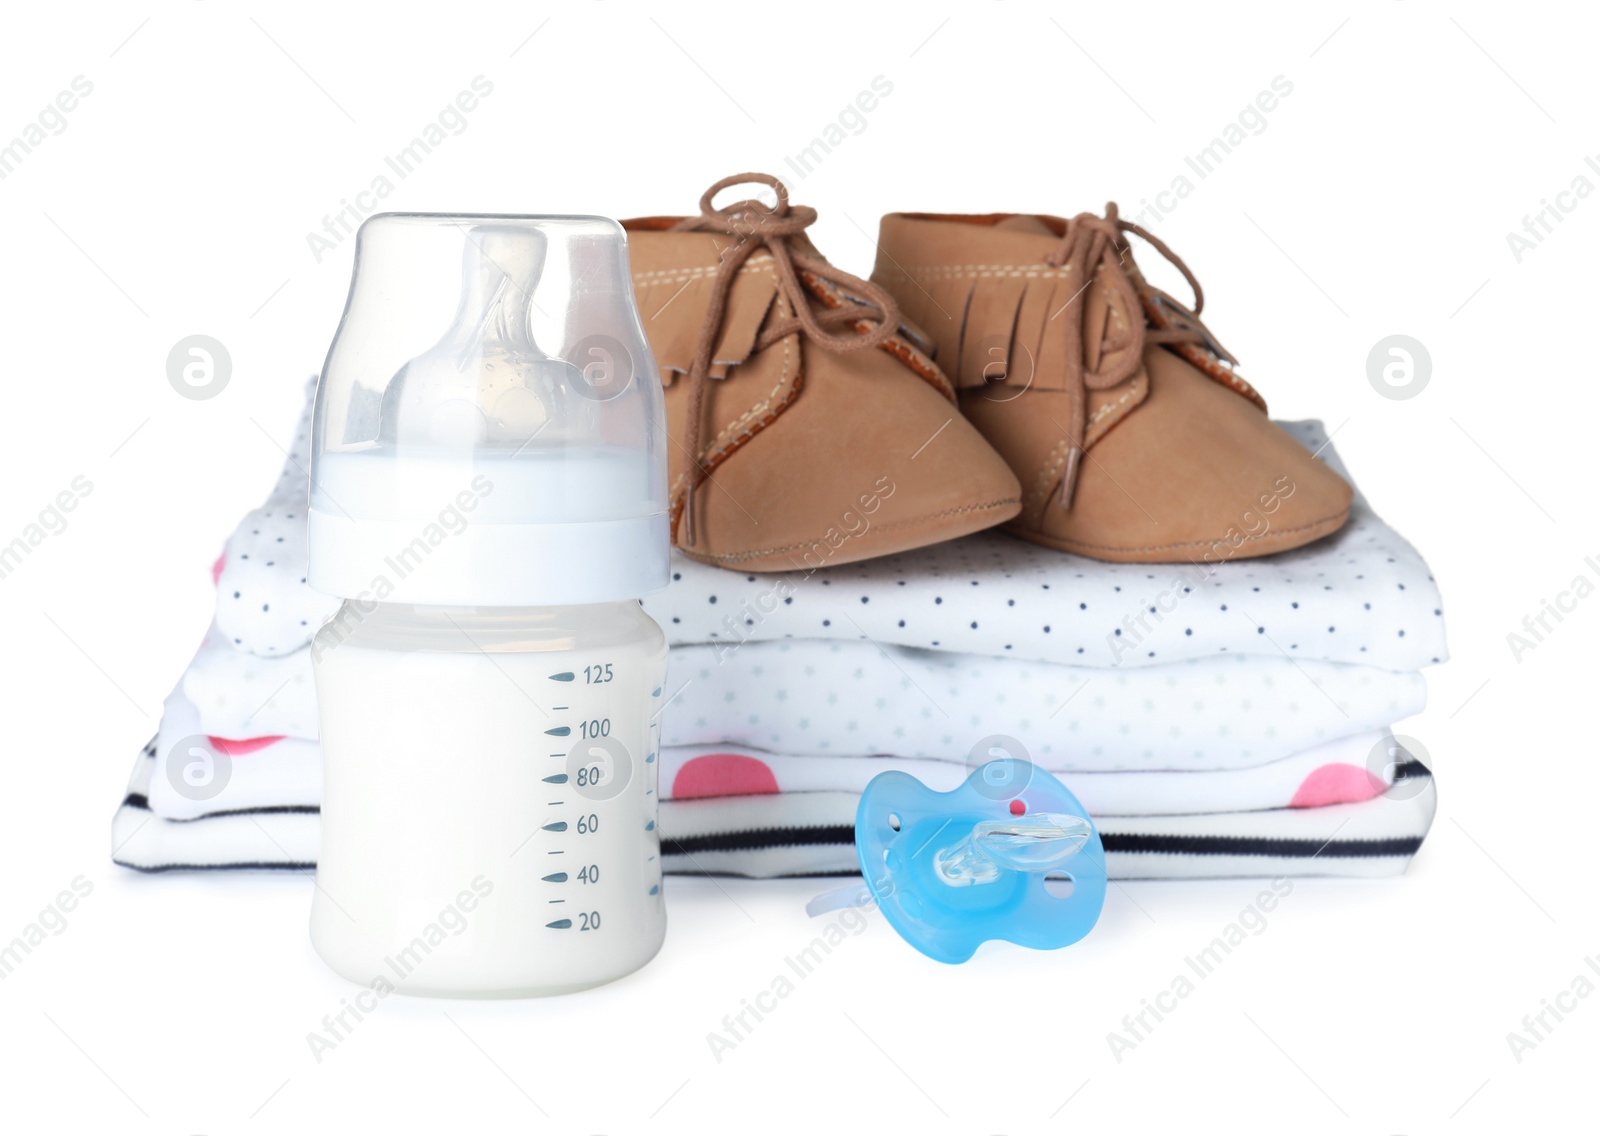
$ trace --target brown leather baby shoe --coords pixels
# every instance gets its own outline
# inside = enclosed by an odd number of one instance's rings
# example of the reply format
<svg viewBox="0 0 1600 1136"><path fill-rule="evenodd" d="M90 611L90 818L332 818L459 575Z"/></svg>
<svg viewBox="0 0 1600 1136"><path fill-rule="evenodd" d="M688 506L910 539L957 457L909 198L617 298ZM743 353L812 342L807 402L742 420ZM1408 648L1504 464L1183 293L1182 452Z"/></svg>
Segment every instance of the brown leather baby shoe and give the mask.
<svg viewBox="0 0 1600 1136"><path fill-rule="evenodd" d="M1008 461L1024 487L1023 510L1006 530L1039 543L1104 560L1136 562L1211 561L1262 555L1293 548L1336 531L1346 520L1353 491L1341 478L1268 419L1262 397L1234 369L1235 361L1199 321L1204 295L1190 270L1158 238L1118 216L1113 203L1104 216L890 214L884 218L874 279L937 343L935 357L957 385L962 412ZM1180 270L1195 294L1192 311L1146 281L1134 262L1126 233L1140 236Z"/></svg>
<svg viewBox="0 0 1600 1136"><path fill-rule="evenodd" d="M959 412L952 384L927 355L920 333L901 325L896 303L883 289L828 265L803 234L817 212L789 203L783 182L767 174L739 174L715 183L700 200L701 216L626 220L637 303L666 390L673 539L686 554L705 562L757 571L806 570L896 552L957 537L1013 518L1020 508L1020 486L1008 467ZM767 185L777 194L776 206L749 199L717 208L712 199L725 188L748 183Z"/></svg>

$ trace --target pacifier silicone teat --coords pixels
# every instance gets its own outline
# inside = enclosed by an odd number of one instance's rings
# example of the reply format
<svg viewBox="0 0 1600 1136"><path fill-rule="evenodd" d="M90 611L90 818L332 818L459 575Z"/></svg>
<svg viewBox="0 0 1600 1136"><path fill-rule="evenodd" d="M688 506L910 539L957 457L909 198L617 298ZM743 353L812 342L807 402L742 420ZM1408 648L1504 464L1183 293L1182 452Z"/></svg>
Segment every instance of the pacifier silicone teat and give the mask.
<svg viewBox="0 0 1600 1136"><path fill-rule="evenodd" d="M953 791L939 794L902 771L879 774L867 785L857 810L855 837L864 883L816 898L807 909L813 914L847 904L874 901L897 932L925 955L950 964L967 961L984 940L1000 939L1035 949L1056 949L1080 940L1095 925L1103 906L1106 884L1104 850L1097 830L1074 795L1052 775L1019 758L986 762Z"/></svg>

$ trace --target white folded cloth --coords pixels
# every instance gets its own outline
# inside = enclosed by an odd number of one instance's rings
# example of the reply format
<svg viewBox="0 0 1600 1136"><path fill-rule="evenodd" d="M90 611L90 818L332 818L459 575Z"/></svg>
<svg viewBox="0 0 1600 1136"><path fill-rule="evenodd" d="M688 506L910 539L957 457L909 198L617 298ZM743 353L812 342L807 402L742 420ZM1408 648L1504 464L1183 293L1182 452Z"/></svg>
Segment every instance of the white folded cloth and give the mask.
<svg viewBox="0 0 1600 1136"><path fill-rule="evenodd" d="M1399 674L1370 667L1253 655L1228 656L1112 670L843 641L795 640L750 643L733 650L721 645L675 646L670 650L662 738L665 745L735 742L783 753L887 754L961 760L984 738L1001 734L1017 740L1036 763L1057 770L1224 769L1270 762L1338 737L1384 727L1424 709L1426 682L1418 672Z"/></svg>
<svg viewBox="0 0 1600 1136"><path fill-rule="evenodd" d="M312 590L306 582L306 510L308 506L312 401L317 380L314 375L305 385L306 402L278 481L264 504L246 514L227 541L216 569L216 624L222 641L245 653L270 657L289 654L305 646L316 629L336 612L340 600Z"/></svg>
<svg viewBox="0 0 1600 1136"><path fill-rule="evenodd" d="M670 643L785 639L868 639L875 643L1103 667L1139 667L1222 654L1258 654L1364 665L1409 672L1446 658L1440 597L1421 555L1376 516L1358 490L1346 525L1330 537L1270 557L1191 564L1113 564L1068 554L991 531L891 556L812 571L804 562L780 576L735 572L675 557L672 584L644 605L667 630ZM1278 423L1348 479L1319 421Z"/></svg>
<svg viewBox="0 0 1600 1136"><path fill-rule="evenodd" d="M1391 789L1398 771L1396 741L1387 730L1375 730L1335 740L1269 763L1246 768L1199 771L1068 771L1041 764L1061 779L1092 815L1141 816L1241 812L1260 809L1323 807L1369 800ZM887 771L906 772L937 792L954 791L980 763L876 755L870 756L772 754L752 747L712 746L663 747L660 754L659 799L681 801L721 797L839 791L861 793L874 776Z"/></svg>
<svg viewBox="0 0 1600 1136"><path fill-rule="evenodd" d="M1324 807L1145 817L1096 816L1111 878L1198 878L1232 876L1381 876L1402 873L1427 832L1437 803L1431 775L1417 762L1402 763L1400 777L1385 794L1364 802ZM853 822L859 799L857 793L832 791L780 793L660 803L663 869L675 873L720 873L762 878L857 873ZM118 864L145 871L313 868L320 842L319 815L314 807L296 806L222 813L184 821L158 817L149 810L148 793L156 766L154 742L137 759L126 797L113 818L112 857Z"/></svg>
<svg viewBox="0 0 1600 1136"><path fill-rule="evenodd" d="M230 648L219 628L214 625L179 681L182 691L197 710L203 733L234 739L276 735L313 739L318 736L318 716L310 647L305 647L291 654L275 657L259 656Z"/></svg>
<svg viewBox="0 0 1600 1136"><path fill-rule="evenodd" d="M1113 877L1401 872L1428 829L1436 799L1428 770L1395 752L1386 725L1423 708L1422 667L1446 657L1438 592L1423 560L1356 495L1349 524L1328 539L1268 558L1179 565L1122 565L1084 559L990 532L863 563L758 575L705 566L673 552L673 584L644 602L672 644L661 750L663 862L669 871L711 871L756 876L854 872L853 816L860 791L875 773L897 768L949 789L997 746L1062 774L1100 825ZM316 858L321 775L309 637L338 606L305 582L311 383L298 433L275 491L236 528L216 566L216 621L167 704L160 734L141 755L114 823L114 860L139 869L312 866ZM1283 426L1342 473L1320 422Z"/></svg>
<svg viewBox="0 0 1600 1136"><path fill-rule="evenodd" d="M732 742L785 753L889 754L961 760L985 737L1004 734L1019 741L1032 759L1054 770L1232 769L1273 761L1338 737L1383 727L1420 711L1426 702L1426 683L1418 672L1399 674L1368 667L1263 656L1227 656L1148 667L1108 670L841 641L783 640L741 646L690 645L671 648L662 740L666 746ZM199 732L234 740L273 735L315 738L317 712L309 648L273 659L235 652L212 633L182 678L182 691L199 712Z"/></svg>
<svg viewBox="0 0 1600 1136"><path fill-rule="evenodd" d="M1313 876L1385 876L1401 874L1425 837L1437 806L1431 774L1417 764L1396 792L1364 802L1311 809L1279 809L1226 813L1094 818L1105 848L1108 874L1112 879ZM808 793L661 803L662 865L668 873L708 873L758 877L859 873L853 832L859 796L851 793Z"/></svg>
<svg viewBox="0 0 1600 1136"><path fill-rule="evenodd" d="M213 735L201 725L201 715L180 688L166 699L156 741L156 767L148 792L151 810L169 819L187 819L219 812L282 806L321 805L322 772L320 748L315 740L267 734L241 738Z"/></svg>
<svg viewBox="0 0 1600 1136"><path fill-rule="evenodd" d="M1037 765L1063 777L1091 813L1131 815L1245 811L1250 809L1321 806L1368 799L1386 790L1395 772L1388 755L1392 740L1386 729L1372 729L1324 742L1272 761L1249 766L1211 769L1107 768L1085 771L1069 756L1027 754ZM156 768L146 794L152 812L163 818L185 820L211 814L283 807L316 807L321 803L322 775L319 745L313 740L272 736L243 740L208 735L192 702L178 689L167 700L156 742ZM873 776L892 769L909 773L938 791L953 790L975 766L995 756L1023 756L1013 747L943 759L842 753L785 754L724 742L708 745L667 745L660 750L660 796L662 800L816 791L862 791Z"/></svg>

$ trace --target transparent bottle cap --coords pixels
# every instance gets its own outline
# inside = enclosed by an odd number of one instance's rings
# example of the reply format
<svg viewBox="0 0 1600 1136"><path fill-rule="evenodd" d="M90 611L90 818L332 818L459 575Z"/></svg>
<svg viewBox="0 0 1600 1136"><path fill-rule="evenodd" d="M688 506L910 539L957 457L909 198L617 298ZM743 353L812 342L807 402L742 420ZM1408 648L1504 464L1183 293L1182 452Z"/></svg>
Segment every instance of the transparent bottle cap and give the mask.
<svg viewBox="0 0 1600 1136"><path fill-rule="evenodd" d="M662 394L633 298L624 231L607 218L379 214L359 229L351 293L319 383L315 408L309 538L310 586L339 596L421 604L534 605L614 601L658 591L667 581L666 433Z"/></svg>

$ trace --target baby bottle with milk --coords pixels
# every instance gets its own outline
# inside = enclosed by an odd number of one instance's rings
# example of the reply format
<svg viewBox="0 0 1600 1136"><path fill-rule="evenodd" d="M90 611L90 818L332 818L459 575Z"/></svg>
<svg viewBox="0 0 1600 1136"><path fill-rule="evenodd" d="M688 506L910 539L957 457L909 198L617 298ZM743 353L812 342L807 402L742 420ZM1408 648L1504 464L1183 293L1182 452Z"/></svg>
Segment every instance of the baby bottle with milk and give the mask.
<svg viewBox="0 0 1600 1136"><path fill-rule="evenodd" d="M316 393L308 583L345 601L313 641L325 784L311 933L317 952L341 976L384 993L495 997L553 994L600 984L630 973L656 955L665 933L656 799L658 720L667 655L664 635L636 601L667 584L666 436L662 394L634 303L623 229L606 218L379 214L358 232L352 289Z"/></svg>

